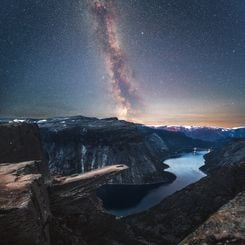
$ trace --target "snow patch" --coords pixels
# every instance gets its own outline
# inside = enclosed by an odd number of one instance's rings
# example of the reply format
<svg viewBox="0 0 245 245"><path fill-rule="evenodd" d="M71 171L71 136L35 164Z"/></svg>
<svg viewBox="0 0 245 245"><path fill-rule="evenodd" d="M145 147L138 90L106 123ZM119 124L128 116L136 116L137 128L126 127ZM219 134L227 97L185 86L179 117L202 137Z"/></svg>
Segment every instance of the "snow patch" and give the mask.
<svg viewBox="0 0 245 245"><path fill-rule="evenodd" d="M81 153L81 171L83 174L85 169L84 165L85 161L85 157L87 150L85 146L83 145L82 144Z"/></svg>
<svg viewBox="0 0 245 245"><path fill-rule="evenodd" d="M14 119L13 122L25 122L25 120L18 119Z"/></svg>
<svg viewBox="0 0 245 245"><path fill-rule="evenodd" d="M45 119L37 121L37 123L44 123L48 121Z"/></svg>

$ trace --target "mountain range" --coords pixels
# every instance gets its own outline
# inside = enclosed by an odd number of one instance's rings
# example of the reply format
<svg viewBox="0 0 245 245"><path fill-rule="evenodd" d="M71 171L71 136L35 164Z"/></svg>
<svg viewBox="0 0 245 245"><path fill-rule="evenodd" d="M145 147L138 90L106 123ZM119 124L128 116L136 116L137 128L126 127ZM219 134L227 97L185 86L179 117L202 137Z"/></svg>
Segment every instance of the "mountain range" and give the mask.
<svg viewBox="0 0 245 245"><path fill-rule="evenodd" d="M15 123L36 123L40 130L41 140L44 151L49 162L49 166L51 174L71 175L69 174L83 173L88 171L117 163L118 164L124 163L130 168L111 179L111 183L137 184L161 182L162 183L172 181L175 177L170 173L163 171L167 166L163 164L163 160L179 152L186 151L192 151L194 147L205 148L211 147L209 143L197 139L193 139L178 132L171 132L164 130L151 128L146 126L112 118L99 119L95 118L80 116L75 116L71 117L61 117L46 119L16 119L8 120L8 124Z"/></svg>
<svg viewBox="0 0 245 245"><path fill-rule="evenodd" d="M144 212L123 218L114 217L104 210L101 202L96 194L96 190L102 185L132 167L132 179L134 170L146 167L139 161L137 169L126 162L128 166L121 164L106 166L101 166L85 173L76 173L75 175L63 176L60 171L56 174L50 162L48 149L50 145L54 144L53 150L73 147L73 139L78 145L83 144L87 150L90 146L92 151L98 150L102 142L110 148L128 145L129 155L130 149L136 147L135 151L148 149L143 158L151 156L147 143L156 155L163 143L156 143L154 139L150 145L152 135L157 134L166 145L164 149L166 157L179 151L191 149L193 145L206 143L199 140L194 140L180 133L174 133L159 129L151 129L115 119L98 120L100 119L79 117L66 119L62 118L38 122L39 126L35 123L19 122L5 124L0 126L0 224L1 244L14 244L65 245L70 244L79 245L102 244L109 245L116 244L120 245L131 244L139 245L154 244L245 244L244 220L245 182L244 159L244 139L230 139L224 144L206 155L205 169L207 176L164 199L157 205ZM79 132L85 128L87 130L85 135L79 136L77 142L74 132ZM75 123L73 132L73 127L67 126L69 122ZM62 145L55 146L60 141ZM153 160L147 164L154 164Z"/></svg>
<svg viewBox="0 0 245 245"><path fill-rule="evenodd" d="M190 126L173 126L167 125L169 126L164 125L166 126L158 126L154 128L156 128L166 130L172 132L179 132L183 133L187 136L196 139L213 142L222 141L223 141L228 138L241 138L245 137L245 127L230 128L214 127L210 127Z"/></svg>

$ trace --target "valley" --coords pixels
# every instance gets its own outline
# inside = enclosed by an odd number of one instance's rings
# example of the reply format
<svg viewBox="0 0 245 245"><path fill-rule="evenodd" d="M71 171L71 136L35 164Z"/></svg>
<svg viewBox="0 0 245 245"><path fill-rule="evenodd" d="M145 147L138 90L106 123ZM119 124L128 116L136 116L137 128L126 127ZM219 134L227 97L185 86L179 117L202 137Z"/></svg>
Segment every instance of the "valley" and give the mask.
<svg viewBox="0 0 245 245"><path fill-rule="evenodd" d="M163 162L169 166L166 170L176 176L176 179L171 183L159 183L148 185L139 185L135 186L129 185L115 185L111 184L103 185L98 191L98 196L103 200L104 206L110 213L116 216L122 217L141 212L150 208L157 204L165 198L173 193L182 189L188 185L197 181L207 175L198 169L204 165L204 160L203 156L208 152L206 151L197 151L199 152L184 153L179 156L180 157L168 159Z"/></svg>
<svg viewBox="0 0 245 245"><path fill-rule="evenodd" d="M242 202L245 189L244 150L244 138L227 139L225 143L213 146L208 142L191 138L179 133L156 129L115 119L101 119L78 117L66 118L58 118L43 120L29 119L4 123L0 127L0 173L1 177L0 186L0 222L1 244L76 244L109 244L171 244L189 244L197 238L191 234L197 234L202 241L213 239L217 241L236 241L241 245L245 240L245 233L239 229L239 210L243 210ZM119 206L113 209L106 207L98 197L98 190L109 185L117 187L113 192ZM213 235L211 225L219 226L215 217L219 217L219 212L226 212L225 220L231 225L218 229ZM206 235L199 235L206 221ZM228 236L220 236L224 229L228 230ZM211 147L215 148L208 154L203 150ZM229 206L233 209L234 216L229 215ZM127 197L126 209L123 201ZM193 148L201 150L193 153ZM126 188L121 196L122 187ZM232 236L233 232L238 232L236 236ZM213 219L207 220L212 215Z"/></svg>

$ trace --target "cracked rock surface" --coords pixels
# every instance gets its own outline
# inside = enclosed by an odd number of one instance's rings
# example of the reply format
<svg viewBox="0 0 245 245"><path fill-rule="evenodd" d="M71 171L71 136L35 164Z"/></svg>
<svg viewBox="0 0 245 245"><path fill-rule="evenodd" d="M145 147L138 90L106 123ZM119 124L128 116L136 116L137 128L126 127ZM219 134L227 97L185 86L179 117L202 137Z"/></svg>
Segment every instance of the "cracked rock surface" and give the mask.
<svg viewBox="0 0 245 245"><path fill-rule="evenodd" d="M180 243L180 245L186 245L191 244L189 245L214 244L245 244L245 192L241 192L233 199L222 207L215 213L203 224L199 228Z"/></svg>

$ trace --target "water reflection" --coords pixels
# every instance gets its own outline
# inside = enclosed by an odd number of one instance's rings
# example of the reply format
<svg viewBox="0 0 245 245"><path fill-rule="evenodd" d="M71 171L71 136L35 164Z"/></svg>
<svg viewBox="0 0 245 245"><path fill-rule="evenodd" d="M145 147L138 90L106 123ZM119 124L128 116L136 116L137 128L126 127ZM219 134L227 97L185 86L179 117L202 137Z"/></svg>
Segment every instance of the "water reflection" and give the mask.
<svg viewBox="0 0 245 245"><path fill-rule="evenodd" d="M147 185L139 186L128 186L118 185L112 186L108 185L104 186L98 191L98 195L102 198L104 206L110 213L116 216L125 216L136 213L141 212L157 204L166 197L175 192L182 189L188 185L197 181L206 175L201 171L199 169L204 163L203 155L207 153L207 151L195 151L197 152L183 154L179 157L166 160L165 163L170 167L166 170L173 173L177 176L176 180L169 184L162 185L146 186Z"/></svg>

